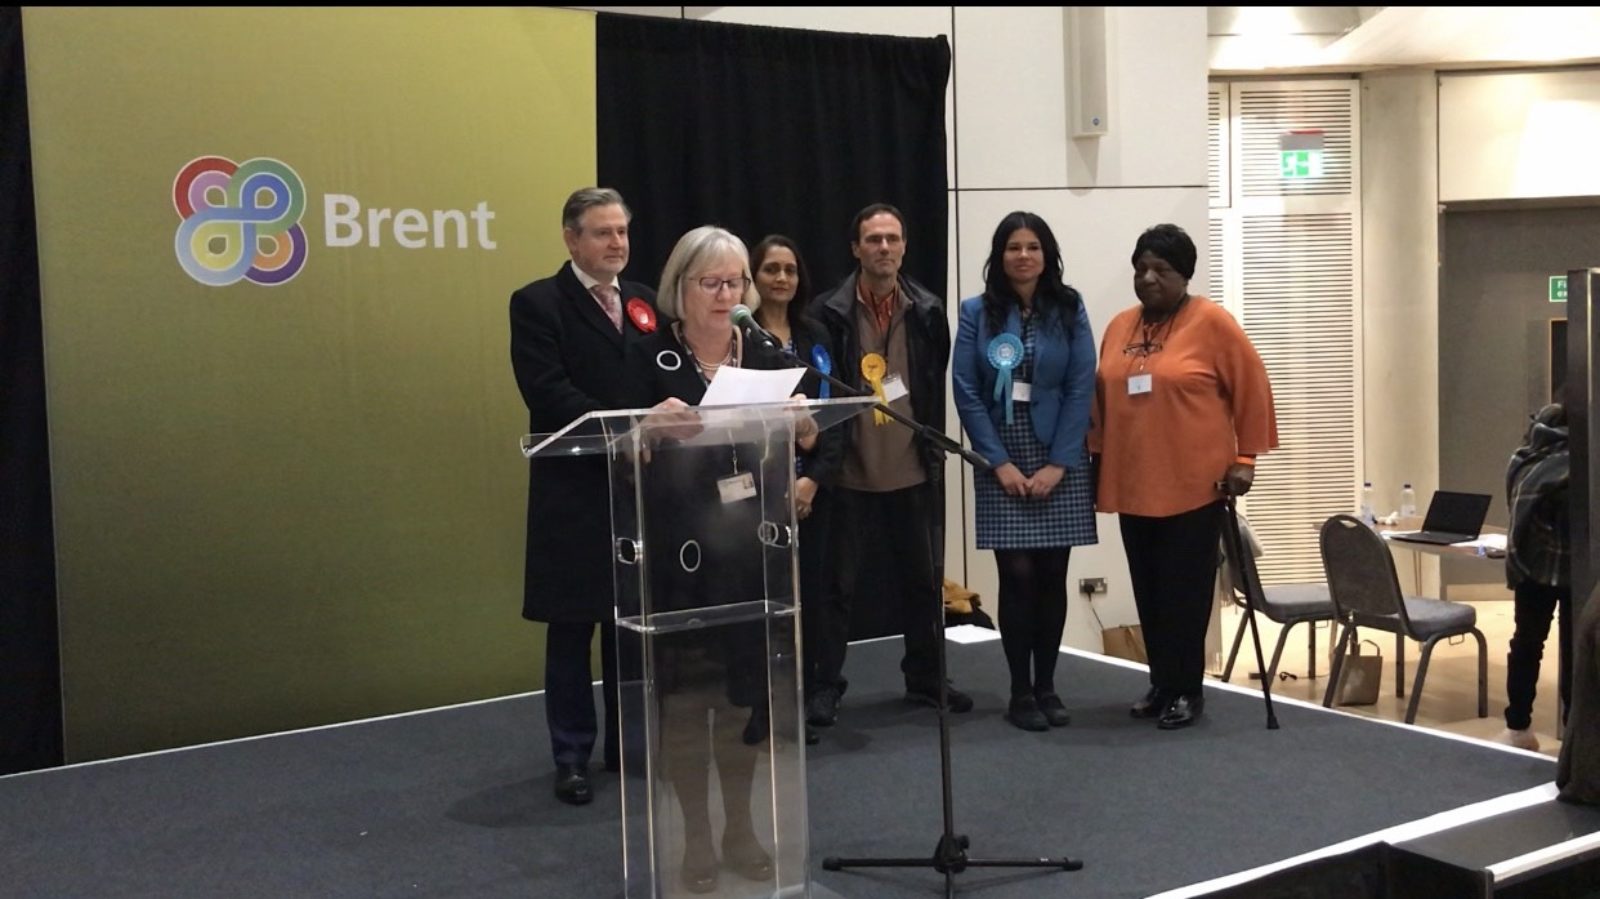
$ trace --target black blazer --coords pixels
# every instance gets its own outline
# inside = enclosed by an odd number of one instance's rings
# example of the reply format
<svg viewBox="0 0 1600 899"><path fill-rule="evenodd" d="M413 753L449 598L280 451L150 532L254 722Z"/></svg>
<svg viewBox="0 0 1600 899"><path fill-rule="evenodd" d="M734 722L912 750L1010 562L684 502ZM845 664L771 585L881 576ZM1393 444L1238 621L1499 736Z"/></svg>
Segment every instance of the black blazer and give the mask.
<svg viewBox="0 0 1600 899"><path fill-rule="evenodd" d="M761 555L755 532L761 520L761 503L755 499L723 504L717 482L743 471L755 475L760 490L761 461L755 447L743 447L732 457L724 446L678 446L670 441L654 448L650 462L651 476L642 489L647 507L641 519L648 551L654 553L652 590L658 609L707 605L752 599L761 593ZM697 406L708 386L668 326L628 347L624 368L629 406L645 408L671 397ZM750 370L786 367L774 352L762 352L747 344L741 366Z"/></svg>
<svg viewBox="0 0 1600 899"><path fill-rule="evenodd" d="M622 361L627 348L645 335L626 308L635 298L648 305L654 317L655 290L627 279L620 282L625 319L620 334L567 264L551 277L529 283L510 298L511 358L516 379L530 416L530 433L553 433L587 412L626 407ZM610 620L614 610L608 471L604 457L590 456L564 459L531 459L523 616L545 622L585 622Z"/></svg>
<svg viewBox="0 0 1600 899"><path fill-rule="evenodd" d="M760 496L724 504L717 483L740 472L755 474L757 491L762 490L759 447L743 446L732 456L724 445L689 446L666 440L652 448L649 479L640 489L646 506L638 518L650 563L652 606L658 612L752 601L764 594L765 554L758 536L763 507ZM705 635L694 632L667 635L658 646L660 690L674 693L706 675L693 673L702 661L723 665L728 700L737 707L765 702L766 645L761 622L746 622L715 628ZM708 386L668 325L628 346L624 367L628 407L646 408L672 396L696 406L704 396ZM742 367L750 369L788 368L777 354L745 344Z"/></svg>

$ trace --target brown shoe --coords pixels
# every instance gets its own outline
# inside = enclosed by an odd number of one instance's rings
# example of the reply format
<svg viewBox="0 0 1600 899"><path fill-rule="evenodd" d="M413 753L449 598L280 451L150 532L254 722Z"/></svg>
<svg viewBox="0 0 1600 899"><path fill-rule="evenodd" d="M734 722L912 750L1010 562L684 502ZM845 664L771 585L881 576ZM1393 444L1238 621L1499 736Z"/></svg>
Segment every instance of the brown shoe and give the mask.
<svg viewBox="0 0 1600 899"><path fill-rule="evenodd" d="M717 860L707 836L698 840L691 839L686 849L680 873L680 878L685 888L691 893L700 894L710 893L717 889L719 877Z"/></svg>
<svg viewBox="0 0 1600 899"><path fill-rule="evenodd" d="M770 856L761 845L757 837L752 833L747 832L730 838L726 833L722 841L723 865L746 879L759 882L771 880L773 875L773 863Z"/></svg>

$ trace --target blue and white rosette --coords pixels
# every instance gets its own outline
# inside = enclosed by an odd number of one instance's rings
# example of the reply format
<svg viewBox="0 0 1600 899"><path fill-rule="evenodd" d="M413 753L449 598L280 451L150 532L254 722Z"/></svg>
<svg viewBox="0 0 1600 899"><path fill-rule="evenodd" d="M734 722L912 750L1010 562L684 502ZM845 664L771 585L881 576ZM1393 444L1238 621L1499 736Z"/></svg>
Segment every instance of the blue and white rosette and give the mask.
<svg viewBox="0 0 1600 899"><path fill-rule="evenodd" d="M826 348L819 344L813 347L812 354L812 366L824 375L833 375L832 360ZM830 398L830 384L825 378L821 380L819 391L819 398L825 400Z"/></svg>
<svg viewBox="0 0 1600 899"><path fill-rule="evenodd" d="M1004 420L1007 425L1013 424L1013 380L1012 371L1021 364L1024 354L1024 346L1020 338L1010 333L1003 333L996 336L990 343L987 349L987 356L990 363L997 371L997 375L994 392L994 401L1004 403Z"/></svg>

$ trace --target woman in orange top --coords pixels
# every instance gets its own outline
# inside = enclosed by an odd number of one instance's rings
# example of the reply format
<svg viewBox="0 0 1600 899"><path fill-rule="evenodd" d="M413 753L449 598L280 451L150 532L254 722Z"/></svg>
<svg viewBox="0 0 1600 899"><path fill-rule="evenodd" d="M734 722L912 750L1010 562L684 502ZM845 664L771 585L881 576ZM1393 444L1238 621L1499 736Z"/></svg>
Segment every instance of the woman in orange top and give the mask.
<svg viewBox="0 0 1600 899"><path fill-rule="evenodd" d="M1242 328L1225 309L1187 290L1198 257L1194 243L1180 227L1162 223L1141 234L1132 255L1137 306L1123 311L1110 322L1103 334L1088 443L1098 465L1097 511L1117 513L1150 666L1151 689L1129 711L1136 718L1158 718L1161 729L1178 729L1193 724L1203 711L1204 646L1224 508L1217 484L1224 479L1232 493L1242 496L1252 484L1255 456L1278 445L1270 386L1264 365Z"/></svg>

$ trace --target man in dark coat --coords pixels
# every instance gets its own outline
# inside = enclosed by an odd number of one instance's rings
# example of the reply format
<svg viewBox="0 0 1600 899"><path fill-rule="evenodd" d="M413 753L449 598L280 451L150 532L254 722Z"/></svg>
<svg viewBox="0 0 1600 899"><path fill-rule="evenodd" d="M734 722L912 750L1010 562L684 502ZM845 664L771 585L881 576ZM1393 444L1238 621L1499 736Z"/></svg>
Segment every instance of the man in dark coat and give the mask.
<svg viewBox="0 0 1600 899"><path fill-rule="evenodd" d="M805 649L815 655L815 676L807 684L806 721L815 726L832 726L847 683L842 673L858 573L867 567L893 576L895 590L886 598L902 625L905 644L902 666L908 701L938 706L940 642L943 638L941 563L943 452L888 417L863 414L843 427L843 455L834 496L833 575L816 613L818 639ZM945 423L945 383L951 343L943 300L900 271L907 245L904 218L894 206L880 203L863 208L852 222L850 244L860 267L838 286L814 299L810 312L828 330L841 380L873 393L898 413L941 432ZM948 710L959 713L972 709L972 698L951 686L945 694Z"/></svg>
<svg viewBox="0 0 1600 899"><path fill-rule="evenodd" d="M592 800L588 766L598 731L592 690L590 651L596 625L600 625L606 722L605 767L613 772L619 768L616 652L608 474L603 456L531 460L523 617L547 623L545 658L546 710L556 768L555 794L561 801L580 806ZM562 211L563 237L571 258L554 275L518 289L510 299L511 355L516 381L530 413L530 432L552 434L587 413L623 406L622 360L627 346L655 328L654 289L618 278L629 259L628 223L632 215L615 189L587 188L572 193Z"/></svg>
<svg viewBox="0 0 1600 899"><path fill-rule="evenodd" d="M1506 729L1498 739L1511 745L1537 752L1540 744L1530 725L1546 639L1553 619L1559 609L1558 647L1560 708L1565 711L1570 703L1571 633L1571 534L1569 509L1570 467L1567 419L1562 405L1553 403L1541 408L1530 423L1524 443L1513 453L1506 474L1506 492L1510 514L1506 565L1507 583L1514 591L1514 630L1507 659L1507 688Z"/></svg>

